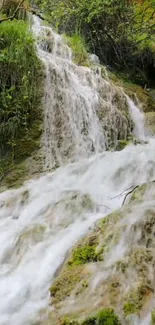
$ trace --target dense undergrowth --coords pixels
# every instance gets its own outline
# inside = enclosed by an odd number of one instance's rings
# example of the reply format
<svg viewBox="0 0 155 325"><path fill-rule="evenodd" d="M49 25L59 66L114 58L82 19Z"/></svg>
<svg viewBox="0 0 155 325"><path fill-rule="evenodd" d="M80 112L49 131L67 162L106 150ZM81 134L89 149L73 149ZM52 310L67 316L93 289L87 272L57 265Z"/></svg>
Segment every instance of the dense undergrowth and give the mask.
<svg viewBox="0 0 155 325"><path fill-rule="evenodd" d="M14 164L29 156L40 145L38 140L41 132L41 124L42 120L40 107L42 91L41 83L42 77L42 67L36 53L34 40L30 31L28 24L24 21L16 19L12 21L3 22L0 27L0 109L0 176L2 177L7 170L14 166Z"/></svg>
<svg viewBox="0 0 155 325"><path fill-rule="evenodd" d="M51 0L36 0L36 2L43 11L49 18L55 26L60 32L65 32L70 36L78 33L83 36L90 51L98 55L102 63L108 65L117 71L123 71L131 79L143 86L146 84L150 86L155 86L154 69L154 58L155 52L154 41L155 19L155 0L144 0L138 1L134 0L93 0L89 1L83 0L64 0Z"/></svg>

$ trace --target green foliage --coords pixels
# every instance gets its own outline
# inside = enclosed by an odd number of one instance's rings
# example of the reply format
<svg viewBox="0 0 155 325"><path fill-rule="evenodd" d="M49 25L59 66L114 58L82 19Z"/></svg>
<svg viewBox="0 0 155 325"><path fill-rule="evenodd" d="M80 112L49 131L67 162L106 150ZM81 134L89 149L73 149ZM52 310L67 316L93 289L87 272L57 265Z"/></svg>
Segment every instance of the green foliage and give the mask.
<svg viewBox="0 0 155 325"><path fill-rule="evenodd" d="M74 250L73 255L70 261L69 260L69 265L78 265L87 263L96 261L97 257L95 251L95 247L93 246L87 246L89 245L82 247L78 247Z"/></svg>
<svg viewBox="0 0 155 325"><path fill-rule="evenodd" d="M36 140L41 135L41 130L40 125L42 120L40 107L41 93L42 68L40 62L37 57L34 44L34 40L26 23L22 21L13 20L12 22L9 21L1 24L0 33L0 156L1 160L11 156L11 165L18 159L29 156L29 153L37 147ZM23 154L24 146L26 146L25 152ZM30 144L30 149L28 149L28 144Z"/></svg>
<svg viewBox="0 0 155 325"><path fill-rule="evenodd" d="M136 82L144 86L149 77L150 83L155 83L154 73L153 73L155 48L154 43L155 19L154 4L154 0L143 0L143 2L123 0L92 0L88 1L84 0L36 0L37 4L51 17L52 22L60 32L65 32L69 35L73 35L77 30L86 40L89 50L96 53L100 58L101 62L114 68L118 71L123 71L129 74L130 78Z"/></svg>
<svg viewBox="0 0 155 325"><path fill-rule="evenodd" d="M80 325L95 325L96 323L96 316L90 316L85 319L84 318L84 322L83 320Z"/></svg>
<svg viewBox="0 0 155 325"><path fill-rule="evenodd" d="M115 313L113 309L109 308L106 308L101 310L94 315L87 318L79 324L82 325L120 325L120 321L118 317Z"/></svg>
<svg viewBox="0 0 155 325"><path fill-rule="evenodd" d="M100 260L102 260L103 249L102 249L99 251L96 250L96 246L97 246L96 242L93 240L92 242L90 241L82 246L80 245L76 248L74 250L72 256L68 262L68 266L69 264L71 266L84 264L92 262L96 262Z"/></svg>
<svg viewBox="0 0 155 325"><path fill-rule="evenodd" d="M113 309L107 308L108 309L104 309L98 312L100 313L97 314L97 318L96 325L120 325L120 322L118 316L115 314Z"/></svg>
<svg viewBox="0 0 155 325"><path fill-rule="evenodd" d="M131 143L130 141L126 140L118 140L118 144L117 145L116 150L119 151L123 150L127 145Z"/></svg>
<svg viewBox="0 0 155 325"><path fill-rule="evenodd" d="M124 314L127 316L127 315L134 314L137 312L137 309L134 303L130 302L126 302L123 307Z"/></svg>
<svg viewBox="0 0 155 325"><path fill-rule="evenodd" d="M73 34L75 35L69 37L65 36L65 38L68 44L72 49L73 53L73 60L76 64L80 65L89 66L89 60L87 51L86 46L84 39L77 34Z"/></svg>

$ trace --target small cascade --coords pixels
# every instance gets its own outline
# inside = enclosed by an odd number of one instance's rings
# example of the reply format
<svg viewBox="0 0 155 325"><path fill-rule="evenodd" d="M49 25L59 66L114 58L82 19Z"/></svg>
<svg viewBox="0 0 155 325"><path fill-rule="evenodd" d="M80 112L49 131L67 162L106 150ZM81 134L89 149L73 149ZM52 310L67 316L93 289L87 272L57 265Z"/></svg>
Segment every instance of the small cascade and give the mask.
<svg viewBox="0 0 155 325"><path fill-rule="evenodd" d="M136 137L140 140L145 141L146 139L145 121L144 113L139 109L140 105L140 103L139 102L139 107L128 97L127 96L128 105L129 103L129 108L132 119L134 123L134 130L133 132Z"/></svg>
<svg viewBox="0 0 155 325"><path fill-rule="evenodd" d="M44 100L45 116L43 141L44 161L45 170L50 170L54 167L58 167L67 163L76 161L80 159L88 157L94 154L100 153L108 149L116 148L118 140L125 139L130 135L133 128L132 118L134 117L133 107L138 114L139 111L135 104L123 93L122 89L114 86L107 78L103 78L101 74L101 68L92 69L85 67L75 65L72 60L72 51L66 44L63 38L57 34L49 27L41 26L39 19L34 17L33 31L38 39L38 54L45 67L45 85ZM134 118L134 123L138 121Z"/></svg>

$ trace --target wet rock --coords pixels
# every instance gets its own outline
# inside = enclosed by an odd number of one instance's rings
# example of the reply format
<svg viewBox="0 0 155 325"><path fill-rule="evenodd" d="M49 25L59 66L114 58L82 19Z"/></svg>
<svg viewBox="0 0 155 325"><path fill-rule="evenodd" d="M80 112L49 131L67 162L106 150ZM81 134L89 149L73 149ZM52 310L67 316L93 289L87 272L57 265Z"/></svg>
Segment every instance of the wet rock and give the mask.
<svg viewBox="0 0 155 325"><path fill-rule="evenodd" d="M135 325L139 324L140 320L138 315L128 315L125 319L125 321L126 325Z"/></svg>
<svg viewBox="0 0 155 325"><path fill-rule="evenodd" d="M144 115L146 116L146 125L149 131L154 135L155 133L155 112L148 112Z"/></svg>

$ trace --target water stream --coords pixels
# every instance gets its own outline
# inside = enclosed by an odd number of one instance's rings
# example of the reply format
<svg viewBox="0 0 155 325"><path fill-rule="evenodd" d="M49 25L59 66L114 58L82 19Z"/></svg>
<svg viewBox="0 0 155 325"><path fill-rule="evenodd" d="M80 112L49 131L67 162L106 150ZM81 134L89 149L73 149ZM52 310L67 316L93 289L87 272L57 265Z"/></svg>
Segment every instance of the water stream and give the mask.
<svg viewBox="0 0 155 325"><path fill-rule="evenodd" d="M35 324L39 311L48 306L50 301L49 288L56 273L63 262L67 253L77 241L94 225L95 221L105 216L110 212L121 206L123 198L117 195L131 186L155 179L155 139L149 139L147 145L129 145L123 151L108 152L104 151L108 141L105 126L111 122L116 127L116 119L120 118L119 123L124 123L124 116L121 120L121 115L114 100L115 95L119 92L119 101L122 100L122 106L126 104L126 97L111 84L87 68L76 66L72 61L72 53L68 46L63 44L60 36L56 34L48 27L41 27L40 22L36 19L33 29L34 33L42 37L42 41L39 41L38 53L45 65L45 132L43 138L43 146L45 161L45 171L58 164L60 167L51 173L47 173L39 179L31 180L18 189L0 193L0 325L24 325ZM143 124L138 125L142 118L142 112L129 101L127 106L132 106L137 137L144 138L144 131ZM110 111L102 125L96 112L101 103ZM49 38L50 51L44 40L45 36ZM100 90L105 91L103 96L99 96ZM55 123L59 114L59 124ZM81 131L85 124L86 131Z"/></svg>

